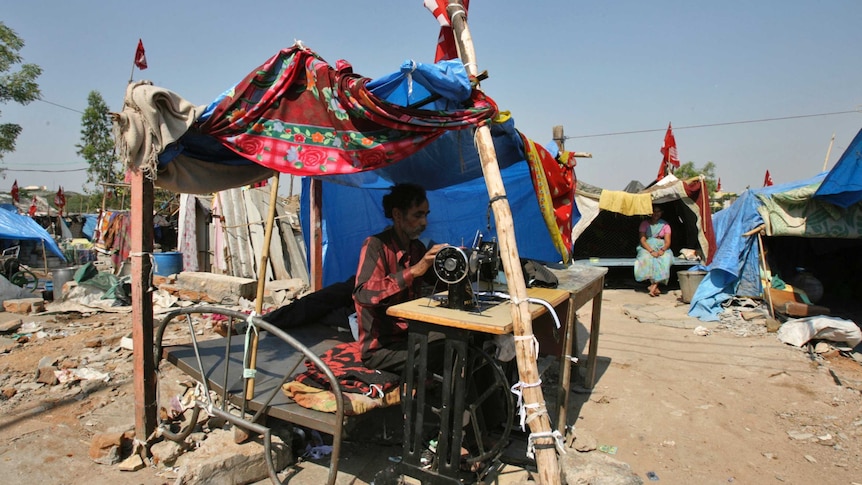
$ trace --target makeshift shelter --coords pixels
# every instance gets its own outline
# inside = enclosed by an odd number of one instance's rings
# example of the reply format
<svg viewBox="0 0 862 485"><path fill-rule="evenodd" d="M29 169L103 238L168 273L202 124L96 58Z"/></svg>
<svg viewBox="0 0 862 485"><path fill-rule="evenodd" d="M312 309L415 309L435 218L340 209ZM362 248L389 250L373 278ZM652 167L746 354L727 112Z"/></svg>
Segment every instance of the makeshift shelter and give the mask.
<svg viewBox="0 0 862 485"><path fill-rule="evenodd" d="M0 239L16 241L40 241L48 251L49 250L63 261L66 261L65 256L51 235L30 217L8 210L0 208Z"/></svg>
<svg viewBox="0 0 862 485"><path fill-rule="evenodd" d="M718 320L722 303L735 296L761 297L764 293L762 280L765 262L771 269L771 273L789 282L803 269L823 282L826 294L844 301L857 301L862 295L862 287L857 283L862 264L858 255L862 245L862 203L859 196L862 185L862 173L859 169L862 137L859 133L831 171L803 180L746 191L728 208L717 213L714 220L718 245L715 256L692 299L689 315L708 321ZM757 240L761 228L766 255L762 255Z"/></svg>
<svg viewBox="0 0 862 485"><path fill-rule="evenodd" d="M646 189L635 183L630 183L625 191L610 191L579 181L575 200L581 216L573 230L573 259L604 266L633 266L638 244L638 228L641 221L651 213L653 205L660 205L663 209L663 217L671 227L673 233L671 248L676 258L676 263L686 265L710 262L716 248L711 215L705 183L699 178L682 181L670 175ZM679 257L681 249L692 249L698 257L696 261Z"/></svg>
<svg viewBox="0 0 862 485"><path fill-rule="evenodd" d="M459 199L489 227L493 210L494 219L498 237L512 301L516 336L532 335L523 279L512 234L520 222L508 211L524 199L512 200L494 157L495 138L487 125L498 112L495 103L471 86L451 92L422 83L411 67L398 86L422 84L430 92L441 95L454 109L404 107L382 100L370 90L368 80L352 73L348 63L340 61L335 69L302 45L295 45L267 61L209 107L195 107L173 93L145 82L133 83L128 87L124 110L114 118L119 131L117 146L133 172L132 205L142 208L151 187L142 182L147 175L158 185L182 192L206 193L262 180L277 171L307 176L354 175L367 187L383 188L394 182L405 180L428 184L432 172L448 175L449 180L438 182L439 187L460 187L471 195ZM515 165L502 169L514 179L525 180L529 172L541 210L536 210L547 227L530 235L532 241L543 238L560 252L558 259L569 260L573 172L564 155L560 164L546 150L511 130L503 139L521 140L524 157L533 171L509 172ZM152 309L142 304L148 283L139 276L148 273L148 213L147 209L133 211L132 228L143 232L132 240L132 269L138 277L133 283L133 319L137 322L152 322ZM436 166L423 171L416 163L399 172L394 163L406 164L409 157L429 148L450 129L471 129L461 136L461 148L475 141L479 155L471 156L457 148L444 161L451 167L445 171ZM318 216L321 206L332 204L317 180L308 186L312 249L321 245L320 229L334 230L336 225ZM138 390L144 397L136 401L136 427L142 440L150 433L146 421L152 421L154 389L143 376ZM535 360L524 362L528 343L516 343L523 382L537 382L538 376ZM554 440L546 413L532 410L537 419L528 422L540 441ZM536 448L539 468L557 466L554 445ZM150 349L152 341L146 329L135 329L135 349ZM358 218L367 206L349 198L340 209ZM136 375L146 376L153 371L148 357L136 354ZM540 402L541 389L524 389L524 403ZM318 271L322 256L311 249L311 271ZM484 175L484 199L480 199L476 179ZM432 206L436 212L456 214L455 208ZM559 470L546 469L548 476L559 478ZM445 65L434 69L446 71L458 65ZM363 227L365 236L379 227ZM475 68L475 59L465 59L465 64ZM379 175L388 167L396 171L389 175ZM460 226L474 228L475 222L462 222ZM437 200L438 205L459 189ZM260 285L257 301L263 299ZM339 237L328 237L330 245ZM378 170L369 180L370 170Z"/></svg>

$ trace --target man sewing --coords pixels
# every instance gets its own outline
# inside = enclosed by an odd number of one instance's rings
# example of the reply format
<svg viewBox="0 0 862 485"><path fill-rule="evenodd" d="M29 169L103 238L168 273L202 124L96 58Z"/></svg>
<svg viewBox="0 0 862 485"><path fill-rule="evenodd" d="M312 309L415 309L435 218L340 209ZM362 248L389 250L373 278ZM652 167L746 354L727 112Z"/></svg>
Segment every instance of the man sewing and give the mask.
<svg viewBox="0 0 862 485"><path fill-rule="evenodd" d="M362 361L368 368L400 373L407 359L407 321L386 315L386 310L390 306L420 297L423 284L433 284L436 277L431 269L437 252L447 245L438 243L429 249L418 239L427 226L427 219L430 209L425 190L419 185L407 183L394 185L383 199L384 216L392 220L392 225L380 233L365 239L361 250L353 295L357 314ZM430 341L442 339L442 334L436 335L431 334Z"/></svg>

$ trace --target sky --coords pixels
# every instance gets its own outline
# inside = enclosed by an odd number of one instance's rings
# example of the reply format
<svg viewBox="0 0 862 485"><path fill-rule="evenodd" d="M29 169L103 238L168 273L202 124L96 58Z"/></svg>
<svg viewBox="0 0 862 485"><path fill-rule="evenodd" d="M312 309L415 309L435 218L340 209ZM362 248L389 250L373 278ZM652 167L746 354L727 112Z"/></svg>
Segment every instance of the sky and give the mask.
<svg viewBox="0 0 862 485"><path fill-rule="evenodd" d="M806 178L832 167L862 126L862 64L856 51L862 46L862 3L857 0L775 0L706 2L621 0L610 2L575 0L472 0L468 20L480 70L489 72L481 87L504 110L510 111L520 132L543 145L551 141L553 126L563 125L568 150L593 153L591 159L580 159L575 173L580 180L617 191L634 179L648 185L656 176L662 157L660 152L668 122L673 124L680 160L701 167L711 161L724 191L737 192L762 186L767 169L776 184ZM39 82L43 99L23 106L11 102L0 106L0 122L22 125L15 152L5 155L6 180L0 180L0 191L8 191L13 182L79 191L86 181L85 164L76 154L81 138L81 119L90 91L99 91L111 110L120 110L129 78L149 80L196 104L205 105L280 50L299 40L332 64L341 58L351 63L356 73L373 79L397 70L405 59L432 63L439 26L420 0L349 0L225 2L218 0L122 2L118 1L4 0L0 19L26 43L20 55L43 69ZM145 46L148 70L131 69L139 37Z"/></svg>

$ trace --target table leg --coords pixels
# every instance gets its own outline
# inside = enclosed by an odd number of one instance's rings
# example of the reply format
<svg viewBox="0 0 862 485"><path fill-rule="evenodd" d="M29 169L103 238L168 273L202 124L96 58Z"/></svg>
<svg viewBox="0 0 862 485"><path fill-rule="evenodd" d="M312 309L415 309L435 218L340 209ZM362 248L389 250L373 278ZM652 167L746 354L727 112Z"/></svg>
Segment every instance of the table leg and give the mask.
<svg viewBox="0 0 862 485"><path fill-rule="evenodd" d="M589 343L589 353L587 361L587 365L585 379L585 388L590 389L594 388L596 377L596 366L600 328L602 298L603 290L600 289L593 299Z"/></svg>
<svg viewBox="0 0 862 485"><path fill-rule="evenodd" d="M567 424L567 412L570 392L571 366L572 362L571 358L573 353L577 353L573 343L577 342L576 313L574 297L572 294L568 301L568 306L565 324L564 338L562 347L559 358L560 360L560 383L557 396L558 409L558 420L556 429L565 434Z"/></svg>
<svg viewBox="0 0 862 485"><path fill-rule="evenodd" d="M440 429L437 446L437 470L422 469L421 456L425 446L423 433L426 420L425 412L429 409L426 399L426 384L432 375L428 368L428 334L431 328L419 322L411 322L411 328L408 338L408 348L415 350L407 354L403 409L405 417L401 464L397 467L400 473L416 478L428 483L459 484L460 458L466 390L466 367L468 343L468 334L464 332L446 332L442 390L440 413Z"/></svg>
<svg viewBox="0 0 862 485"><path fill-rule="evenodd" d="M403 406L405 419L403 427L403 442L402 463L417 467L421 465L420 461L423 448L422 436L426 395L427 365L428 343L428 334L412 332L408 336L408 348L415 350L407 355L405 369L416 369L416 372L405 372L404 395L404 402Z"/></svg>

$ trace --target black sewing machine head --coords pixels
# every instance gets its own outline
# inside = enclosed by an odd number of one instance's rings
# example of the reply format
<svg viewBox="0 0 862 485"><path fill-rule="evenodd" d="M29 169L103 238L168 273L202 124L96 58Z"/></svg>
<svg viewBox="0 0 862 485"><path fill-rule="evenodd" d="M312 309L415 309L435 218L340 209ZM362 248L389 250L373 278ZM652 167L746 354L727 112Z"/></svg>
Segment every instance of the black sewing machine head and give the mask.
<svg viewBox="0 0 862 485"><path fill-rule="evenodd" d="M434 264L434 270L438 278L448 285L448 300L442 305L450 308L464 310L469 310L476 307L477 303L473 293L472 280L481 278L490 281L496 277L499 266L499 260L496 242L492 241L483 242L481 237L478 233L473 248L464 248L453 246L448 246L440 250L435 257Z"/></svg>

